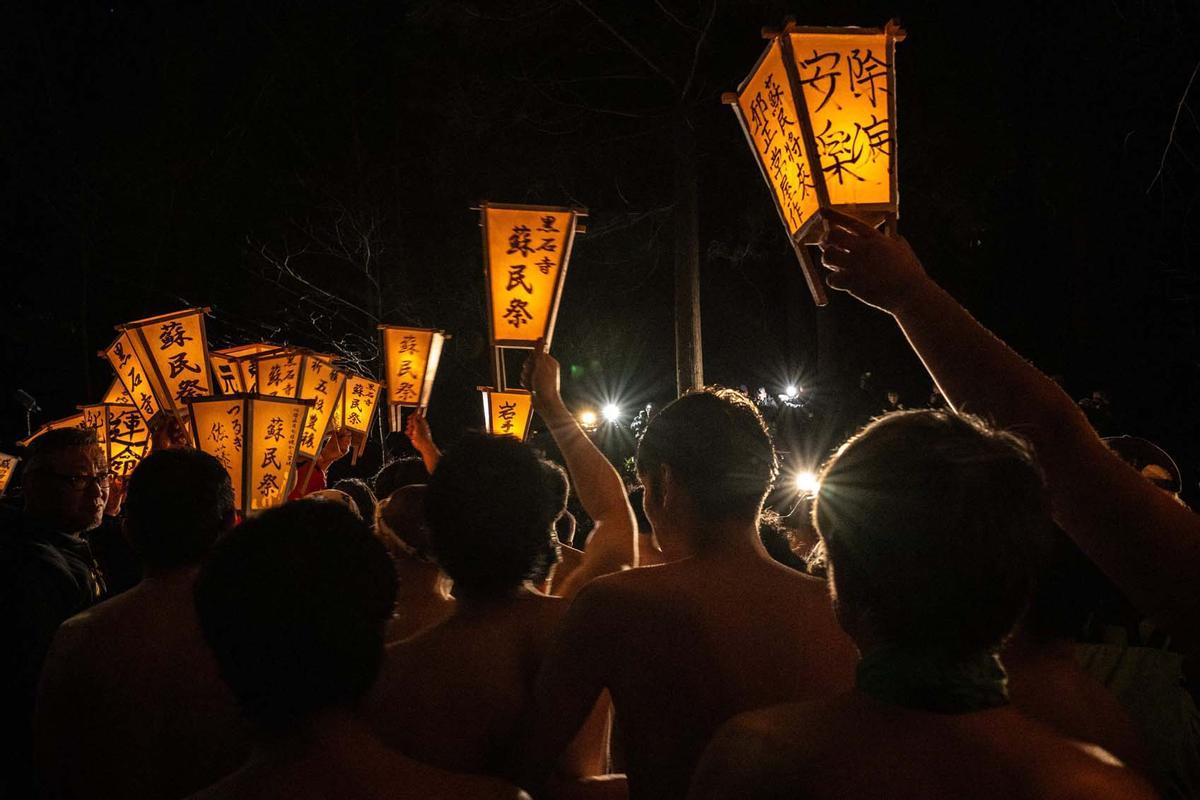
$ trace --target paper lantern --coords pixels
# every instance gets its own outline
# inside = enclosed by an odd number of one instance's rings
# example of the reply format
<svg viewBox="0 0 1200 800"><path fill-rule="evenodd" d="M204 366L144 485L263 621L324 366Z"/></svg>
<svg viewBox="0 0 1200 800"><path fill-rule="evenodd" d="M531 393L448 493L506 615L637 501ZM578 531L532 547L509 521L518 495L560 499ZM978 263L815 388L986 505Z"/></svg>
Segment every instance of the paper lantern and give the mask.
<svg viewBox="0 0 1200 800"><path fill-rule="evenodd" d="M113 381L102 397L101 402L125 405L136 405L119 377L113 379Z"/></svg>
<svg viewBox="0 0 1200 800"><path fill-rule="evenodd" d="M481 386L479 390L482 394L485 425L486 432L495 435L512 436L522 441L527 438L532 411L532 393L521 390L509 390L501 391Z"/></svg>
<svg viewBox="0 0 1200 800"><path fill-rule="evenodd" d="M213 351L209 354L216 390L223 394L253 393L257 391L256 380L256 365L253 357L281 349L278 345L263 343L253 343Z"/></svg>
<svg viewBox="0 0 1200 800"><path fill-rule="evenodd" d="M14 474L16 467L20 460L18 457L3 453L0 453L0 496L3 496Z"/></svg>
<svg viewBox="0 0 1200 800"><path fill-rule="evenodd" d="M78 406L84 415L81 426L96 430L98 442L105 453L109 472L115 477L127 477L151 449L151 436L149 427L135 406L128 404L100 403Z"/></svg>
<svg viewBox="0 0 1200 800"><path fill-rule="evenodd" d="M85 419L84 415L80 413L44 424L36 431L31 435L24 439L18 441L17 444L22 447L27 447L38 438L48 432L57 429L73 427L83 429L87 429L90 427Z"/></svg>
<svg viewBox="0 0 1200 800"><path fill-rule="evenodd" d="M351 431L354 439L355 449L353 456L355 462L361 455L367 440L379 400L383 392L383 383L353 374L347 374L341 401L339 405L340 411L336 418L335 423L338 428Z"/></svg>
<svg viewBox="0 0 1200 800"><path fill-rule="evenodd" d="M824 286L804 246L822 236L821 210L834 208L875 224L894 224L898 216L898 190L896 178L896 102L894 61L895 43L904 39L904 31L893 22L880 29L799 27L790 21L783 30L770 33L768 46L736 93L726 94L723 99L733 107L773 197L781 219L805 271L810 289L818 305L827 303Z"/></svg>
<svg viewBox="0 0 1200 800"><path fill-rule="evenodd" d="M481 206L485 275L489 299L489 333L493 350L494 379L500 388L507 388L504 371L502 350L506 348L532 348L539 338L551 343L578 220L587 214L586 210L555 207L539 207L483 202Z"/></svg>
<svg viewBox="0 0 1200 800"><path fill-rule="evenodd" d="M331 363L330 357L295 348L279 349L251 357L256 367L259 393L266 396L287 397L310 401L312 405L304 423L299 453L310 460L316 458L322 448L339 403L346 376L344 372Z"/></svg>
<svg viewBox="0 0 1200 800"><path fill-rule="evenodd" d="M216 457L230 474L238 510L246 515L280 505L286 501L294 479L296 463L304 421L311 402L290 398L255 395L236 395L197 399L189 404L192 431L197 448Z"/></svg>
<svg viewBox="0 0 1200 800"><path fill-rule="evenodd" d="M213 394L204 319L208 309L189 309L182 311L131 322L116 327L121 336L104 352L147 422L152 422L159 413L174 415L182 421L189 400Z"/></svg>
<svg viewBox="0 0 1200 800"><path fill-rule="evenodd" d="M378 329L382 332L387 399L392 430L399 431L403 429L401 408L426 408L429 404L431 393L444 344L448 336L441 330L380 325Z"/></svg>

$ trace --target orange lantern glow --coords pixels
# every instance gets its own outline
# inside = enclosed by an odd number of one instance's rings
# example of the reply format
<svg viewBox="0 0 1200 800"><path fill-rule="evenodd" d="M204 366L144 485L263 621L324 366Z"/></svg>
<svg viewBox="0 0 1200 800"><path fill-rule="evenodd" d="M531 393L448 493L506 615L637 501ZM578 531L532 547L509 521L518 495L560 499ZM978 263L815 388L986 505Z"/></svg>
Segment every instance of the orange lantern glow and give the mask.
<svg viewBox="0 0 1200 800"><path fill-rule="evenodd" d="M16 467L20 460L18 457L10 455L0 452L0 496L3 496L14 474Z"/></svg>
<svg viewBox="0 0 1200 800"><path fill-rule="evenodd" d="M255 362L253 357L281 349L278 345L259 342L211 351L209 357L217 390L224 394L252 393L257 391Z"/></svg>
<svg viewBox="0 0 1200 800"><path fill-rule="evenodd" d="M189 404L193 434L197 448L216 457L225 467L231 479L238 510L247 515L285 503L295 477L296 461L305 417L311 402L290 398L255 395L235 395L197 399Z"/></svg>
<svg viewBox="0 0 1200 800"><path fill-rule="evenodd" d="M306 418L301 437L300 454L311 460L319 454L338 406L345 381L345 373L333 365L327 356L293 348L278 349L251 357L258 376L262 376L262 380L255 380L262 395L277 397L289 397L311 401L312 405Z"/></svg>
<svg viewBox="0 0 1200 800"><path fill-rule="evenodd" d="M894 61L895 43L904 39L904 31L892 21L880 29L799 27L790 21L783 30L770 33L768 46L738 91L722 98L733 107L755 156L801 264L815 301L822 306L827 300L820 277L805 247L822 236L821 210L838 209L876 225L887 223L893 227L898 217L898 190L896 176L896 106Z"/></svg>
<svg viewBox="0 0 1200 800"><path fill-rule="evenodd" d="M352 431L355 448L353 456L354 462L360 457L365 447L378 403L383 391L382 383L355 374L347 374L336 422L338 428Z"/></svg>
<svg viewBox="0 0 1200 800"><path fill-rule="evenodd" d="M81 429L88 429L91 427L85 418L84 414L80 413L71 416L46 423L41 426L27 438L18 441L17 444L22 447L27 447L38 438L48 432L54 430L73 427Z"/></svg>
<svg viewBox="0 0 1200 800"><path fill-rule="evenodd" d="M157 392L151 382L157 377L146 370L136 353L129 333L123 331L102 354L112 366L121 382L126 394L132 401L148 425L162 413L158 398L165 390L159 385ZM106 400L114 391L110 388Z"/></svg>
<svg viewBox="0 0 1200 800"><path fill-rule="evenodd" d="M136 405L128 392L125 388L119 377L116 377L102 397L101 402L124 405Z"/></svg>
<svg viewBox="0 0 1200 800"><path fill-rule="evenodd" d="M127 477L151 449L150 429L135 406L127 404L99 403L80 406L84 420L80 426L95 429L99 443L105 454L109 472L116 477Z"/></svg>
<svg viewBox="0 0 1200 800"><path fill-rule="evenodd" d="M209 309L189 309L136 321L117 326L117 330L122 333L105 354L120 376L126 376L130 369L131 356L138 361L138 370L157 407L152 411L141 395L146 391L132 378L122 378L126 388L133 397L142 414L150 423L157 412L165 412L182 420L186 403L191 399L211 395L212 389L204 318Z"/></svg>
<svg viewBox="0 0 1200 800"><path fill-rule="evenodd" d="M479 387L483 400L484 419L486 432L495 435L512 436L524 442L528 434L532 412L532 395L529 391L517 390L499 391L491 388Z"/></svg>
<svg viewBox="0 0 1200 800"><path fill-rule="evenodd" d="M555 207L541 207L483 202L481 206L485 271L485 278L489 299L489 333L493 350L494 379L500 388L507 388L502 350L506 348L532 349L538 339L545 339L548 348L551 343L560 301L579 218L587 215L586 210Z"/></svg>
<svg viewBox="0 0 1200 800"><path fill-rule="evenodd" d="M403 430L401 408L426 408L429 404L431 393L445 340L449 337L441 330L380 325L382 334L389 414L392 431Z"/></svg>

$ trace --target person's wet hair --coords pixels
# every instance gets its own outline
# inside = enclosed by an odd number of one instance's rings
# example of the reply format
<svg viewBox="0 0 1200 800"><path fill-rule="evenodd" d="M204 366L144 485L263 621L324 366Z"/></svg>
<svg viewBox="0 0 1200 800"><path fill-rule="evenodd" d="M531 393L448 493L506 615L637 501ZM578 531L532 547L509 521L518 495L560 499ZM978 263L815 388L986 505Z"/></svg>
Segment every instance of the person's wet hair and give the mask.
<svg viewBox="0 0 1200 800"><path fill-rule="evenodd" d="M372 482L372 488L377 499L390 496L395 490L404 486L427 483L430 475L422 459L418 457L404 457L393 460L382 467L375 475Z"/></svg>
<svg viewBox="0 0 1200 800"><path fill-rule="evenodd" d="M777 461L772 441L757 407L745 396L733 390L711 388L688 393L667 406L649 422L637 448L637 469L641 475L666 465L681 482L699 514L707 519L752 518L757 514L777 474Z"/></svg>
<svg viewBox="0 0 1200 800"><path fill-rule="evenodd" d="M98 438L95 430L69 427L48 431L37 438L28 446L26 466L24 470L26 474L31 474L45 467L48 460L63 452L78 449L89 449L98 447Z"/></svg>
<svg viewBox="0 0 1200 800"><path fill-rule="evenodd" d="M500 597L545 573L549 554L548 543L552 524L562 508L560 499L548 489L548 474L534 451L514 438L471 433L443 455L428 485L425 507L435 559L454 582L455 597Z"/></svg>
<svg viewBox="0 0 1200 800"><path fill-rule="evenodd" d="M1012 434L996 430L976 418L944 411L893 412L874 421L843 445L824 469L812 514L825 544L839 617L853 635L864 625L872 637L889 643L933 649L952 656L998 648L1026 607L1052 525L1043 477L1027 442Z"/></svg>
<svg viewBox="0 0 1200 800"><path fill-rule="evenodd" d="M130 477L124 505L126 514L125 529L135 550L147 567L170 568L197 563L207 554L222 531L231 523L234 504L232 485L228 473L216 458L199 450L179 448L152 452L138 464Z"/></svg>
<svg viewBox="0 0 1200 800"><path fill-rule="evenodd" d="M300 499L250 519L219 540L197 579L195 598L202 631L245 717L269 731L285 730L327 707L354 707L374 682L381 662L385 624L392 614L396 585L395 574L382 544L373 537L365 524L346 507L333 503Z"/></svg>

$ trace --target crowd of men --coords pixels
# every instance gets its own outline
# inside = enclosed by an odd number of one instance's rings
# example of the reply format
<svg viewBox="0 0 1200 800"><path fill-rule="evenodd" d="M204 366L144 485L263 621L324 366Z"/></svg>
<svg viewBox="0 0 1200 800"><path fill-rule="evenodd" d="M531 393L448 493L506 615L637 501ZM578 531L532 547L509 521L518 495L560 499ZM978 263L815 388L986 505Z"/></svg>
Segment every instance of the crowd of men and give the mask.
<svg viewBox="0 0 1200 800"><path fill-rule="evenodd" d="M846 441L823 467L810 518L820 541L812 553L768 551L761 519L778 467L773 443L755 403L737 391L709 389L681 396L646 423L636 451L640 516L620 475L581 429L558 395L558 363L539 347L523 376L565 463L551 463L517 439L469 433L442 454L420 414L410 418L408 434L422 458L387 464L372 482L346 481L239 522L228 475L215 459L190 447L159 447L139 465L118 499L92 434L72 429L48 432L33 443L20 480L21 505L0 520L4 751L0 793L13 798L668 798L1193 797L1200 789L1200 721L1182 672L1200 637L1200 518L1105 446L1068 395L976 322L927 276L906 241L832 213L823 254L829 284L894 317L951 407L882 415ZM581 551L571 548L570 492L594 524ZM1083 642L1081 630L1103 626L1128 632L1125 640ZM133 580L113 580L131 556L141 565Z"/></svg>

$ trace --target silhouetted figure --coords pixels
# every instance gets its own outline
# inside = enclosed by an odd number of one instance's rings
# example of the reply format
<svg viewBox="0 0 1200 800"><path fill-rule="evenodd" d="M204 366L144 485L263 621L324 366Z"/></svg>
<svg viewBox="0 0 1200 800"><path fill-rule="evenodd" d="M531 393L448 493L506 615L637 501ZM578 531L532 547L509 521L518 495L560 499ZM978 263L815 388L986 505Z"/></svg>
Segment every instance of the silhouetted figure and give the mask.
<svg viewBox="0 0 1200 800"><path fill-rule="evenodd" d="M398 488L379 504L375 533L389 551L397 577L396 611L387 626L386 639L388 643L400 641L445 620L454 611L455 603L449 593L450 581L438 565L433 555L428 527L425 521L424 505L426 486L419 484Z"/></svg>
<svg viewBox="0 0 1200 800"><path fill-rule="evenodd" d="M153 452L140 463L130 478L126 503L126 532L143 564L145 578L132 589L67 620L58 630L45 666L39 693L36 724L40 777L50 796L66 798L180 798L204 787L238 767L249 753L249 743L229 690L219 679L215 662L200 633L191 590L201 561L235 517L230 477L216 458L195 449L167 449Z"/></svg>
<svg viewBox="0 0 1200 800"><path fill-rule="evenodd" d="M245 767L194 797L201 798L286 798L297 800L324 798L516 798L519 792L491 779L455 775L418 763L385 747L359 718L356 707L375 679L382 656L384 626L392 611L396 580L382 545L356 516L337 504L302 499L248 520L220 541L197 579L195 598L203 633L245 718L254 726L255 752Z"/></svg>
<svg viewBox="0 0 1200 800"><path fill-rule="evenodd" d="M752 711L728 723L714 740L696 774L690 798L803 798L1152 798L1148 785L1098 747L1074 742L1009 706L1005 673L996 654L1027 603L1050 524L1049 507L1040 472L1026 442L970 418L940 411L895 412L873 422L841 448L823 472L813 512L827 551L838 621L862 651L854 690L833 698Z"/></svg>

